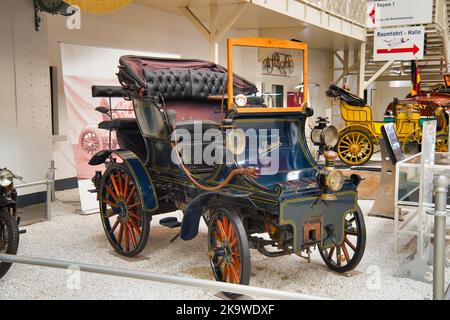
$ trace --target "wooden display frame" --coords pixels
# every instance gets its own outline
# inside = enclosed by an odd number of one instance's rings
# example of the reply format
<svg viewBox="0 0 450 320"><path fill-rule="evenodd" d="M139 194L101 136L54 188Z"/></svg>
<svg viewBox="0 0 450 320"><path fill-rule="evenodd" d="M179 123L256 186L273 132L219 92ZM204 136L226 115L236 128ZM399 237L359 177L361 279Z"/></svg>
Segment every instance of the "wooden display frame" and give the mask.
<svg viewBox="0 0 450 320"><path fill-rule="evenodd" d="M268 48L287 49L303 51L303 80L305 101L307 104L308 94L308 44L286 40L283 40L266 38L234 38L228 40L228 97L234 97L233 78L233 47L249 47ZM275 108L234 108L233 103L234 99L228 99L228 111L234 110L238 113L293 113L297 112L299 113L303 111L303 107Z"/></svg>

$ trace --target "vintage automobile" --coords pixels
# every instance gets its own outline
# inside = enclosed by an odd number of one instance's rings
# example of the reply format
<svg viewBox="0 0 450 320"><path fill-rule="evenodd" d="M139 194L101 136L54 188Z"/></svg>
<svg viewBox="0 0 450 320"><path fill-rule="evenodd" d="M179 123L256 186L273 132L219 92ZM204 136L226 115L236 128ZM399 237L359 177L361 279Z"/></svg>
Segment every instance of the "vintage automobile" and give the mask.
<svg viewBox="0 0 450 320"><path fill-rule="evenodd" d="M106 164L106 170L95 174L93 179L98 195L101 219L108 241L119 254L130 257L139 254L148 243L151 217L181 209L184 216L181 222L172 217L160 219L160 224L170 228L180 228L179 235L182 240L191 240L197 236L202 218L208 228L208 255L215 280L232 283L250 284L250 249L256 249L265 256L274 257L293 254L309 259L312 248L317 248L327 266L336 272L347 272L358 265L364 253L366 236L363 214L357 204L357 188L361 179L356 174L347 179L333 164L338 155L329 148L337 139L337 130L322 130L312 135L329 146L324 153L327 162L322 167L313 159L306 143L305 122L314 112L307 106L269 108L265 103L265 95L274 95L267 91L259 91L256 85L235 74L237 68L243 73L261 76L263 56L270 50L289 53L295 60L297 80L292 87L303 81L307 98L307 44L282 40L254 38L228 39L228 69L206 61L162 59L132 56L121 57L118 75L125 96L133 101L136 119L116 119L109 124L116 132L121 149L100 151L90 160L91 165ZM198 155L205 154L213 144L216 158L212 164L205 160L190 161ZM186 139L189 135L195 137L194 141Z"/></svg>
<svg viewBox="0 0 450 320"><path fill-rule="evenodd" d="M420 90L417 94L413 96L409 93L404 99L398 100L400 99L395 98L393 102L389 104L386 110L385 114L389 117L394 112L397 105L402 104L413 104L417 105L420 111L422 117L429 117L435 114L436 109L441 108L445 109L446 111L450 111L450 75L446 73L443 77L443 82L437 85L433 90L427 91Z"/></svg>
<svg viewBox="0 0 450 320"><path fill-rule="evenodd" d="M385 118L385 121L373 121L372 108L366 104L365 100L358 97L345 90L334 85L327 90L327 96L338 99L342 118L345 122L345 127L339 131L339 139L336 147L340 160L346 164L352 166L362 165L368 162L375 151L375 147L379 145L379 137L381 137L381 127L387 122L394 122L397 135L404 147L409 143L421 144L422 136L422 125L423 121L436 119L438 123L436 146L437 151L448 151L448 116L443 108L436 108L432 116L422 117L420 111L421 105L414 101L401 103L397 102L393 112L389 114L389 119Z"/></svg>
<svg viewBox="0 0 450 320"><path fill-rule="evenodd" d="M394 101L388 105L385 114L387 117L392 116L395 110L398 105L411 104L416 105L419 110L422 117L433 117L435 113L437 108L442 108L446 110L450 110L450 91L432 91L430 92L421 92L421 94L413 97L409 96L403 99L394 99Z"/></svg>

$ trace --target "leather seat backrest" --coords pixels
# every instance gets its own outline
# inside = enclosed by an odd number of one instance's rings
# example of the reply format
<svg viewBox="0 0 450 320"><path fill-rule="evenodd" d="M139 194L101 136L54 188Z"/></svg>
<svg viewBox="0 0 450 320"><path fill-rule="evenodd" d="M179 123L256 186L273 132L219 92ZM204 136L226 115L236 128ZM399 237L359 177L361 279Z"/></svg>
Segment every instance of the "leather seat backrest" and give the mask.
<svg viewBox="0 0 450 320"><path fill-rule="evenodd" d="M224 73L215 72L211 71L197 70L192 70L190 71L192 83L192 98L196 100L207 100L208 96L221 95L224 93L224 89L227 83L227 75Z"/></svg>
<svg viewBox="0 0 450 320"><path fill-rule="evenodd" d="M162 95L165 100L190 99L192 96L192 82L190 76L189 71L184 69L170 69L150 70L144 69L144 75L147 82L147 91L148 96L157 96Z"/></svg>
<svg viewBox="0 0 450 320"><path fill-rule="evenodd" d="M223 95L227 82L227 74L208 70L167 69L154 70L144 69L144 75L147 82L147 96L161 96L166 100L185 100L208 101L208 97L212 95Z"/></svg>

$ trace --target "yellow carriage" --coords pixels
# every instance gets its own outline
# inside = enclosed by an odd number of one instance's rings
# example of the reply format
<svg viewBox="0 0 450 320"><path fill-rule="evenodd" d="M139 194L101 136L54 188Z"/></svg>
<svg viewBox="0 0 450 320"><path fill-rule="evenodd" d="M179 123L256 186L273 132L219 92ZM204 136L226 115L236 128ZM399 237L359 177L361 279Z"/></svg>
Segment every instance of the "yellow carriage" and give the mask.
<svg viewBox="0 0 450 320"><path fill-rule="evenodd" d="M332 85L327 92L327 96L340 99L340 106L342 118L345 122L345 127L339 133L339 140L336 147L340 160L349 165L362 165L369 161L373 154L375 147L379 145L378 138L382 136L381 132L381 128L386 122L373 121L372 108L366 105L364 100L339 87ZM410 142L420 144L422 139L421 118L420 109L414 104L401 104L396 107L395 115L392 119L399 139L405 145ZM436 147L438 151L446 151L448 147L448 121L442 108L437 108L435 114L438 119L438 129L436 143Z"/></svg>

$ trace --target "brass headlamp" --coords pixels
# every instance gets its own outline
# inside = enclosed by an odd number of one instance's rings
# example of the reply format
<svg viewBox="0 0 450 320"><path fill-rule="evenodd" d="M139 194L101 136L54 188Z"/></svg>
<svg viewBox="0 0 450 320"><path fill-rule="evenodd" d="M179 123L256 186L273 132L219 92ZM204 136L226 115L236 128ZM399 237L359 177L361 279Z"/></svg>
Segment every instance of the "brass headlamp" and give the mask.
<svg viewBox="0 0 450 320"><path fill-rule="evenodd" d="M319 172L318 177L318 184L321 189L321 199L329 201L336 200L336 196L335 193L342 189L345 180L345 176L343 175L342 171L335 168L335 161L338 155L335 151L329 150L324 152L324 156L326 161L323 169Z"/></svg>

